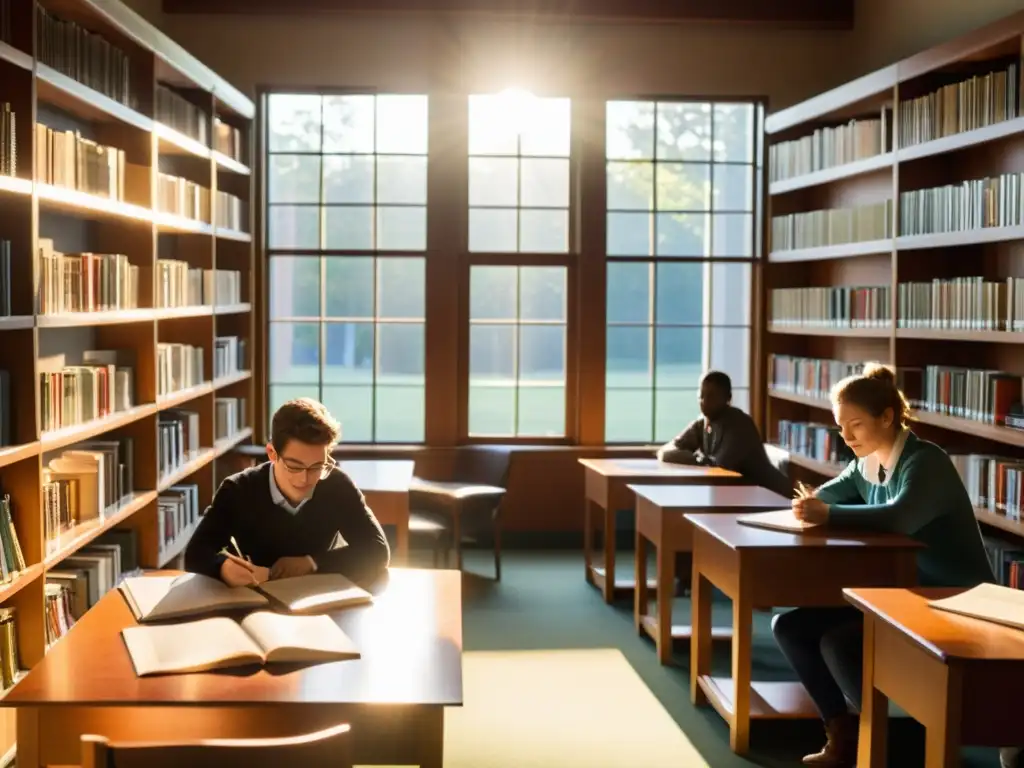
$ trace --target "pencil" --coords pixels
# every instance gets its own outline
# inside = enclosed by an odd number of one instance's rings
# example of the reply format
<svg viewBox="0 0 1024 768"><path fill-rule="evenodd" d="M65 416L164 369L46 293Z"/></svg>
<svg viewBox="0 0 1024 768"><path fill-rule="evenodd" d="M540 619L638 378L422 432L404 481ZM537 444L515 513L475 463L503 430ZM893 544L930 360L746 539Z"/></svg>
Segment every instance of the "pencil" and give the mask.
<svg viewBox="0 0 1024 768"><path fill-rule="evenodd" d="M814 496L814 490L801 481L797 481L797 492L798 494L797 498L801 499L810 498Z"/></svg>

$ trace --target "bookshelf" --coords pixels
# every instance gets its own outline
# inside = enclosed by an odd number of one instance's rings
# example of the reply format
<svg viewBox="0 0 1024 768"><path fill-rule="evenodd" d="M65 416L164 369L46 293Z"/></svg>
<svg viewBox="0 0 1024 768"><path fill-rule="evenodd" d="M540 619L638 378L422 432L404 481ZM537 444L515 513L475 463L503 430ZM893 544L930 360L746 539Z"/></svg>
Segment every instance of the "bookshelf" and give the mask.
<svg viewBox="0 0 1024 768"><path fill-rule="evenodd" d="M251 173L254 103L117 0L0 0L0 611L0 686L37 663L83 611L126 570L162 567L176 560L220 480L236 468L231 449L252 437L254 386L249 362L254 331L253 177ZM14 712L0 712L0 764L14 753Z"/></svg>
<svg viewBox="0 0 1024 768"><path fill-rule="evenodd" d="M766 124L769 163L770 249L763 283L768 314L763 341L766 354L765 431L768 440L788 450L794 474L817 482L838 472L847 454L834 428L827 397L830 385L869 359L893 364L914 409L915 432L946 447L960 470L995 559L1024 560L1024 525L1021 492L1024 464L1024 427L1021 382L1024 372L1024 171L1024 13L1018 13L767 117Z"/></svg>

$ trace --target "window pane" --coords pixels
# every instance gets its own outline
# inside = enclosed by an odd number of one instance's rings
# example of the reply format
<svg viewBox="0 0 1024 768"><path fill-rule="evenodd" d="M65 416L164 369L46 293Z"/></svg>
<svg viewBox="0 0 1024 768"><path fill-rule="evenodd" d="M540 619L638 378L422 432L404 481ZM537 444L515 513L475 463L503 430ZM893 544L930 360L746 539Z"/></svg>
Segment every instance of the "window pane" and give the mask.
<svg viewBox="0 0 1024 768"><path fill-rule="evenodd" d="M657 254L664 256L702 256L710 253L710 244L708 240L710 236L708 215L699 213L681 214L660 214L656 214L657 231Z"/></svg>
<svg viewBox="0 0 1024 768"><path fill-rule="evenodd" d="M382 386L378 385L375 392L376 442L396 442L419 443L424 441L425 410L425 391L423 386Z"/></svg>
<svg viewBox="0 0 1024 768"><path fill-rule="evenodd" d="M656 265L656 324L680 324L701 325L704 319L704 289L706 266L699 262L661 262Z"/></svg>
<svg viewBox="0 0 1024 768"><path fill-rule="evenodd" d="M714 111L715 157L717 161L753 162L754 107L750 104L716 104Z"/></svg>
<svg viewBox="0 0 1024 768"><path fill-rule="evenodd" d="M656 327L654 332L655 338L655 386L659 388L697 388L703 371L703 338L704 332L702 328L664 328Z"/></svg>
<svg viewBox="0 0 1024 768"><path fill-rule="evenodd" d="M518 160L514 158L469 158L469 205L474 206L517 206L519 201Z"/></svg>
<svg viewBox="0 0 1024 768"><path fill-rule="evenodd" d="M385 318L425 318L425 262L423 258L378 258L378 304L377 308L378 316Z"/></svg>
<svg viewBox="0 0 1024 768"><path fill-rule="evenodd" d="M648 443L652 440L653 404L653 391L649 389L612 389L608 388L605 397L605 438L608 443L625 442Z"/></svg>
<svg viewBox="0 0 1024 768"><path fill-rule="evenodd" d="M511 155L517 153L518 137L515 124L506 112L507 102L499 95L469 95L468 136L469 151L470 155L489 154L500 154Z"/></svg>
<svg viewBox="0 0 1024 768"><path fill-rule="evenodd" d="M374 95L348 95L344 96L324 96L324 133L323 152L328 153L372 153L374 149Z"/></svg>
<svg viewBox="0 0 1024 768"><path fill-rule="evenodd" d="M373 208L369 206L352 206L348 207L328 207L324 209L325 225L325 248L332 249L366 250L373 248Z"/></svg>
<svg viewBox="0 0 1024 768"><path fill-rule="evenodd" d="M749 211L753 210L754 194L753 184L754 176L754 166L738 165L715 165L714 170L714 208L718 210L739 211Z"/></svg>
<svg viewBox="0 0 1024 768"><path fill-rule="evenodd" d="M565 379L565 325L520 325L519 330L519 382L527 381L546 386L563 386Z"/></svg>
<svg viewBox="0 0 1024 768"><path fill-rule="evenodd" d="M523 252L542 253L563 253L568 251L568 210L525 209L520 211L520 241L519 250Z"/></svg>
<svg viewBox="0 0 1024 768"><path fill-rule="evenodd" d="M334 385L324 385L322 401L328 410L341 424L341 443L373 442L373 387L369 385L342 386Z"/></svg>
<svg viewBox="0 0 1024 768"><path fill-rule="evenodd" d="M709 210L711 206L711 166L707 164L686 163L658 163L655 169L656 183L656 203L658 211L698 211Z"/></svg>
<svg viewBox="0 0 1024 768"><path fill-rule="evenodd" d="M320 247L320 210L314 206L299 207L293 206L270 206L268 218L268 242L270 248L285 248L316 249Z"/></svg>
<svg viewBox="0 0 1024 768"><path fill-rule="evenodd" d="M654 202L654 167L652 163L642 162L608 162L607 167L607 207L611 210L652 210Z"/></svg>
<svg viewBox="0 0 1024 768"><path fill-rule="evenodd" d="M473 436L515 436L516 388L511 380L491 380L475 381L471 380L469 387L469 434Z"/></svg>
<svg viewBox="0 0 1024 768"><path fill-rule="evenodd" d="M372 322L352 323L341 323L331 322L324 325L325 362L322 376L323 384L368 384L372 386L374 369L374 326Z"/></svg>
<svg viewBox="0 0 1024 768"><path fill-rule="evenodd" d="M659 102L657 106L657 158L667 160L710 160L711 104Z"/></svg>
<svg viewBox="0 0 1024 768"><path fill-rule="evenodd" d="M269 398L270 414L274 413L280 406L289 401L304 397L309 397L315 399L319 399L320 395L318 384L315 383L311 384L302 384L298 385L294 384L278 385L271 384L269 387Z"/></svg>
<svg viewBox="0 0 1024 768"><path fill-rule="evenodd" d="M470 271L470 320L479 320L502 319L514 321L517 316L518 288L517 281L519 268L512 266L471 266Z"/></svg>
<svg viewBox="0 0 1024 768"><path fill-rule="evenodd" d="M378 385L423 385L425 365L425 339L423 323L379 323L378 328Z"/></svg>
<svg viewBox="0 0 1024 768"><path fill-rule="evenodd" d="M753 214L714 214L713 256L741 257L750 257L752 252L752 224Z"/></svg>
<svg viewBox="0 0 1024 768"><path fill-rule="evenodd" d="M752 265L748 262L731 263L715 262L711 268L711 301L710 324L715 325L742 325L749 326L751 322L752 286Z"/></svg>
<svg viewBox="0 0 1024 768"><path fill-rule="evenodd" d="M384 250L422 251L426 246L426 207L396 207L382 206L377 209L377 238L376 249Z"/></svg>
<svg viewBox="0 0 1024 768"><path fill-rule="evenodd" d="M269 383L289 383L310 384L315 388L320 379L319 374L320 350L319 327L317 323L296 323L272 322L269 331Z"/></svg>
<svg viewBox="0 0 1024 768"><path fill-rule="evenodd" d="M470 332L469 433L476 435L514 435L516 394L515 377L515 359L516 325L483 325L473 324Z"/></svg>
<svg viewBox="0 0 1024 768"><path fill-rule="evenodd" d="M320 157L313 155L270 155L269 160L267 198L269 203L320 203Z"/></svg>
<svg viewBox="0 0 1024 768"><path fill-rule="evenodd" d="M271 94L268 100L268 143L270 152L315 152L320 150L321 142L321 98L317 95Z"/></svg>
<svg viewBox="0 0 1024 768"><path fill-rule="evenodd" d="M471 209L469 213L469 250L476 252L517 252L518 239L517 234L518 224L517 209Z"/></svg>
<svg viewBox="0 0 1024 768"><path fill-rule="evenodd" d="M325 258L325 315L329 317L359 319L372 319L374 315L374 290L373 257L363 257L341 256Z"/></svg>
<svg viewBox="0 0 1024 768"><path fill-rule="evenodd" d="M374 165L372 156L325 156L324 161L323 197L325 203L372 203L374 198Z"/></svg>
<svg viewBox="0 0 1024 768"><path fill-rule="evenodd" d="M649 323L651 319L651 282L653 265L648 263L633 264L621 262L610 262L607 266L607 283L606 294L607 298L606 319L607 323Z"/></svg>
<svg viewBox="0 0 1024 768"><path fill-rule="evenodd" d="M570 153L571 121L571 101L567 98L536 98L527 100L527 117L521 122L520 153L525 156L568 157Z"/></svg>
<svg viewBox="0 0 1024 768"><path fill-rule="evenodd" d="M654 391L655 415L655 442L663 443L672 439L694 420L700 417L698 394L698 389L658 389Z"/></svg>
<svg viewBox="0 0 1024 768"><path fill-rule="evenodd" d="M743 388L733 388L732 404L735 407L748 413L750 413L750 404L749 389Z"/></svg>
<svg viewBox="0 0 1024 768"><path fill-rule="evenodd" d="M427 200L427 157L383 156L377 158L377 201L381 203L426 205Z"/></svg>
<svg viewBox="0 0 1024 768"><path fill-rule="evenodd" d="M520 286L519 311L521 320L549 320L566 321L566 269L562 267L520 267Z"/></svg>
<svg viewBox="0 0 1024 768"><path fill-rule="evenodd" d="M569 160L524 158L520 162L521 181L520 204L527 207L569 207Z"/></svg>
<svg viewBox="0 0 1024 768"><path fill-rule="evenodd" d="M652 384L651 353L651 330L647 327L612 326L607 329L606 354L606 388L649 388Z"/></svg>
<svg viewBox="0 0 1024 768"><path fill-rule="evenodd" d="M626 101L609 101L606 107L606 156L610 159L652 159L654 155L654 102Z"/></svg>
<svg viewBox="0 0 1024 768"><path fill-rule="evenodd" d="M270 319L294 317L320 317L320 259L316 257L291 257L283 256L270 258L270 279L272 287L270 294Z"/></svg>
<svg viewBox="0 0 1024 768"><path fill-rule="evenodd" d="M421 95L377 95L376 100L377 113L376 118L376 152L381 153L412 154L426 155L428 145L428 97Z"/></svg>
<svg viewBox="0 0 1024 768"><path fill-rule="evenodd" d="M607 218L607 254L612 255L634 255L641 256L652 255L652 247L654 223L654 215L646 213L608 213Z"/></svg>
<svg viewBox="0 0 1024 768"><path fill-rule="evenodd" d="M519 388L517 436L552 437L565 436L565 386L540 386L526 385Z"/></svg>
<svg viewBox="0 0 1024 768"><path fill-rule="evenodd" d="M711 368L723 371L729 375L734 387L749 387L750 381L750 330L746 328L711 328L710 359Z"/></svg>

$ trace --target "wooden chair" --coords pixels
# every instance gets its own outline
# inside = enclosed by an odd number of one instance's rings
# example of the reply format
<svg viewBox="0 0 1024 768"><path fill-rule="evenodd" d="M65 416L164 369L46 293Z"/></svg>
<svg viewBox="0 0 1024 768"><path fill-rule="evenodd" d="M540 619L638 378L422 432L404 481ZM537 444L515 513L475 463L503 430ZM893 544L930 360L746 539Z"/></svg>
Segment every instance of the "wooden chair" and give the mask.
<svg viewBox="0 0 1024 768"><path fill-rule="evenodd" d="M493 544L496 581L501 579L501 525L500 516L501 502L506 490L510 459L510 449L503 446L462 447L458 452L455 469L450 480L427 480L415 478L410 489L410 534L434 539L434 563L436 568L441 554L447 567L449 551L454 547L456 558L456 567L461 570L463 565L462 544L466 541L479 541L490 538Z"/></svg>
<svg viewBox="0 0 1024 768"><path fill-rule="evenodd" d="M301 766L305 768L352 768L350 725L343 724L317 732L296 737L256 739L211 739L185 743L155 742L140 742L110 743L105 736L85 734L81 738L81 767L86 768L278 768L282 766Z"/></svg>

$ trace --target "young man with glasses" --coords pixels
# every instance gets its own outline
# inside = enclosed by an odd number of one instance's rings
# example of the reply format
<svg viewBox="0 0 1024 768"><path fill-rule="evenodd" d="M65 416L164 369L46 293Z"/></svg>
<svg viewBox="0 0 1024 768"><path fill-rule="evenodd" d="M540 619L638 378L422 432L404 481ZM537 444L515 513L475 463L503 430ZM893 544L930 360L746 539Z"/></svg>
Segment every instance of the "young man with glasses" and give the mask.
<svg viewBox="0 0 1024 768"><path fill-rule="evenodd" d="M337 467L329 452L340 434L340 427L323 405L306 397L283 404L272 417L271 441L267 446L268 461L224 479L185 551L185 570L218 578L233 586L257 583L270 579L299 576L317 572L337 572L357 583L367 584L382 574L389 564L390 552L383 530L352 480Z"/></svg>

